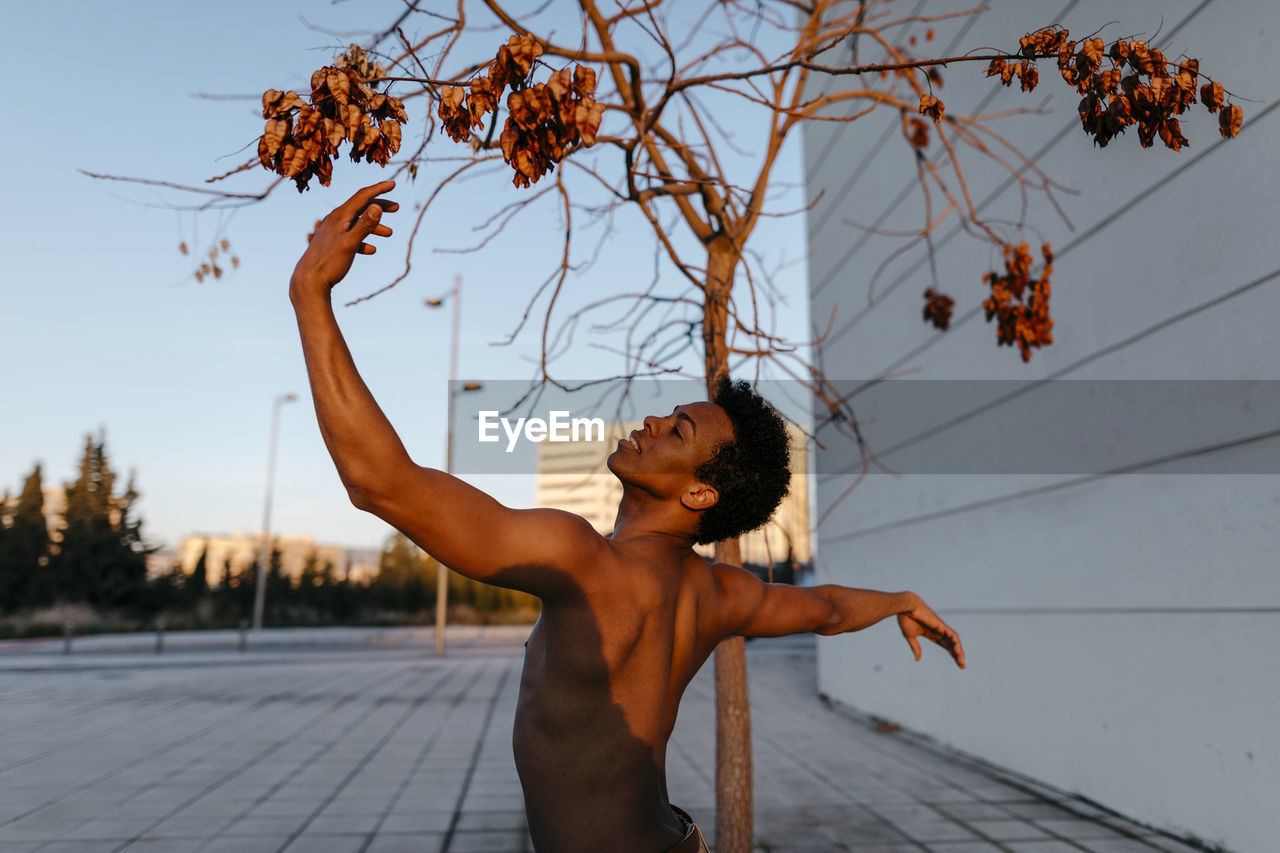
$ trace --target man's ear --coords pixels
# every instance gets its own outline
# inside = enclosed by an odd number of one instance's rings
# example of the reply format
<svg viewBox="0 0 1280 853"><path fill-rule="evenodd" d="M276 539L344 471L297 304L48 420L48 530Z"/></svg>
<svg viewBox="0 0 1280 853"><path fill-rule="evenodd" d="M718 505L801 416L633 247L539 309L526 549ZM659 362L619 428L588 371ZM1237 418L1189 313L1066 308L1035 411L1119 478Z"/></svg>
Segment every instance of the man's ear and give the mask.
<svg viewBox="0 0 1280 853"><path fill-rule="evenodd" d="M681 503L685 508L695 511L703 511L715 506L719 498L718 492L714 487L701 483L697 483L684 492L681 496Z"/></svg>

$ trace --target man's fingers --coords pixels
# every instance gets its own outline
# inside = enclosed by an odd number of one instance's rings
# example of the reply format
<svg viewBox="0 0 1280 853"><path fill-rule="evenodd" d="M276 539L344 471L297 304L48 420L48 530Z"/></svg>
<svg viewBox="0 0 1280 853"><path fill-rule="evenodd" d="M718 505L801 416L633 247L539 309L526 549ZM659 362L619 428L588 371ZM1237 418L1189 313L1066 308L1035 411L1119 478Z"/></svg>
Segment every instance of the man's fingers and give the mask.
<svg viewBox="0 0 1280 853"><path fill-rule="evenodd" d="M377 224L383 212L395 212L400 207L397 203L384 199L375 199L369 205L356 211L347 224L347 232L354 232L359 236L369 233L374 233L380 236L388 236L392 233L390 227ZM370 222L375 225L376 229L369 229ZM380 229L387 229L383 234Z"/></svg>
<svg viewBox="0 0 1280 853"><path fill-rule="evenodd" d="M919 643L915 636L908 636L907 639L913 653L914 657L917 662L921 660L922 651Z"/></svg>
<svg viewBox="0 0 1280 853"><path fill-rule="evenodd" d="M396 181L388 180L360 189L355 193L341 206L355 214L363 210L380 195L394 189Z"/></svg>
<svg viewBox="0 0 1280 853"><path fill-rule="evenodd" d="M376 208L383 212L395 212L399 210L399 204L389 199L383 198L373 198L361 204L354 206L350 203L356 199L354 197L334 212L341 211L346 223L347 231L356 230L360 225L364 216L368 215L369 211ZM394 182L384 182L384 184L394 184Z"/></svg>
<svg viewBox="0 0 1280 853"><path fill-rule="evenodd" d="M958 634L951 628L944 626L944 632L938 643L949 651L952 657L961 668L965 667L963 648Z"/></svg>
<svg viewBox="0 0 1280 853"><path fill-rule="evenodd" d="M363 242L358 245L357 250L357 254L370 255L376 253L376 246Z"/></svg>
<svg viewBox="0 0 1280 853"><path fill-rule="evenodd" d="M369 204L353 221L349 229L349 234L353 239L362 240L371 234L375 234L380 227L385 227L379 225L382 214L382 207L376 204Z"/></svg>

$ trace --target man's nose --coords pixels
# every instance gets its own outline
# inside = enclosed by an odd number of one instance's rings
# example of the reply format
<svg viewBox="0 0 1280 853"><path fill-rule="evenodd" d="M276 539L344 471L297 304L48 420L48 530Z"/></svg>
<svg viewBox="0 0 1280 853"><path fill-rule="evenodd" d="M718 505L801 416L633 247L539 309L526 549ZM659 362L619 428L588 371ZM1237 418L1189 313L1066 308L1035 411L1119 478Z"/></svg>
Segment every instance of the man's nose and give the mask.
<svg viewBox="0 0 1280 853"><path fill-rule="evenodd" d="M661 427L661 419L655 416L646 416L643 422L646 431L655 436L658 435Z"/></svg>

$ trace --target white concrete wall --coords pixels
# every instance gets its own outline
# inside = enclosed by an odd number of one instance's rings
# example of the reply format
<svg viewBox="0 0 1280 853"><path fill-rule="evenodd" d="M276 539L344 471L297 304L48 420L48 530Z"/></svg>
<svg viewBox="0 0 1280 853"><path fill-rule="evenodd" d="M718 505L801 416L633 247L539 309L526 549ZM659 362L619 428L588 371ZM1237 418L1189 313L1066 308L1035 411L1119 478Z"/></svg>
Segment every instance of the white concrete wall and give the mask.
<svg viewBox="0 0 1280 853"><path fill-rule="evenodd" d="M970 667L958 672L936 648L918 665L892 625L819 642L820 689L834 698L931 735L946 744L1085 796L1150 824L1238 851L1280 850L1274 812L1280 791L1280 437L1198 457L1192 470L1271 473L1162 473L1168 466L1105 477L1068 473L870 476L832 509L853 477L820 475L849 465L833 455L817 459L818 483L818 582L918 591L960 631ZM1185 53L1244 100L1245 127L1236 141L1222 142L1214 118L1197 105L1183 123L1189 150L1140 149L1133 130L1099 150L1079 128L1075 95L1046 62L1033 95L992 86L978 65L951 67L939 93L950 112L1035 107L1047 96L1050 115L1012 117L997 125L1055 179L1080 193L1058 196L1075 229L1063 225L1042 197L1030 196L1026 214L1058 251L1052 300L1056 343L1022 364L1015 350L995 347L995 331L980 315L961 319L983 299L982 272L1000 266L991 248L954 232L954 218L936 231L938 286L957 299L955 326L942 334L921 323L922 291L935 283L921 251L911 251L882 274L868 309L870 276L901 241L863 235L842 220L893 229L917 228L923 214L911 156L897 135L884 136L897 114L872 115L849 125L811 124L804 135L808 189L827 192L808 216L812 315L820 323L837 311L822 361L836 378L860 379L908 369L921 379L1280 379L1280 119L1274 71L1280 3L1215 0L1031 1L996 4L951 45L960 25L937 23L939 51L1016 45L1021 34L1049 24L1066 24L1077 38L1109 23L1101 35L1146 34L1172 58ZM1203 426L1198 434L1237 437L1280 429L1272 408L1214 403L1183 414ZM987 217L1017 219L1021 200L995 167L969 156L970 187ZM889 415L866 427L874 450L907 438ZM1018 415L1010 403L988 413L989 424ZM960 455L968 444L944 433L934 439ZM968 3L932 2L928 14L969 7Z"/></svg>

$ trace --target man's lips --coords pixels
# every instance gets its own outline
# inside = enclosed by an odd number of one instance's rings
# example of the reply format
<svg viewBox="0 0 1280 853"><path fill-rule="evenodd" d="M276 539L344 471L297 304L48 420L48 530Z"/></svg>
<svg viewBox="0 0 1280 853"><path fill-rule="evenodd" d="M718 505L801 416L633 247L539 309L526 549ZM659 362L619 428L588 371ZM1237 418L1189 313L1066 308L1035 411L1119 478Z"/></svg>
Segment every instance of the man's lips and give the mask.
<svg viewBox="0 0 1280 853"><path fill-rule="evenodd" d="M637 438L638 431L633 431L630 436L621 440L620 445L628 447L637 453L641 453Z"/></svg>

